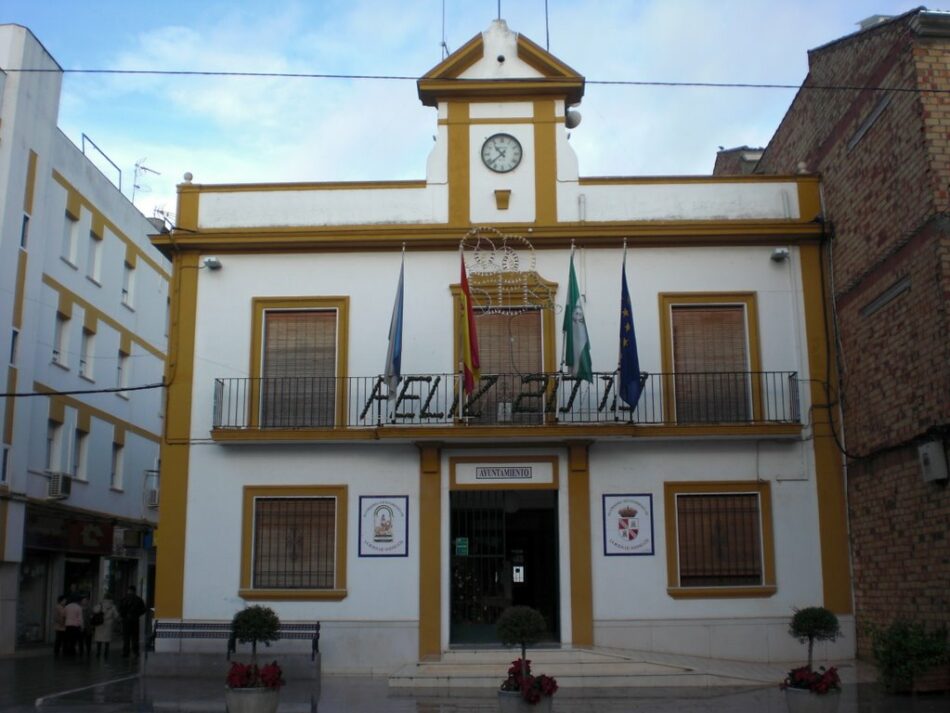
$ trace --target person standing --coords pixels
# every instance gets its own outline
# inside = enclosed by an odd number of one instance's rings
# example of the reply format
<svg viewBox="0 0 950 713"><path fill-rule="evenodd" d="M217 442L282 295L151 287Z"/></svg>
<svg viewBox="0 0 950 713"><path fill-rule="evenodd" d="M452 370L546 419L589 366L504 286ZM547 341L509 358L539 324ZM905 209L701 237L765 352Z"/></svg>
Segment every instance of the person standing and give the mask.
<svg viewBox="0 0 950 713"><path fill-rule="evenodd" d="M65 615L65 654L68 656L74 656L77 652L77 646L81 655L82 646L83 611L78 599L73 598L69 600L64 609Z"/></svg>
<svg viewBox="0 0 950 713"><path fill-rule="evenodd" d="M134 657L139 657L139 619L146 611L146 606L144 602L136 593L135 587L130 585L126 594L120 602L119 611L122 622L123 644L123 657L128 657L131 652Z"/></svg>
<svg viewBox="0 0 950 713"><path fill-rule="evenodd" d="M93 626L91 622L92 610L90 601L87 596L83 596L80 601L80 606L82 610L83 622L79 649L82 656L91 656L92 641L93 635Z"/></svg>
<svg viewBox="0 0 950 713"><path fill-rule="evenodd" d="M104 658L108 659L114 624L119 615L111 598L107 595L93 611L92 622L94 626L94 632L93 637L96 644L96 658L104 653Z"/></svg>
<svg viewBox="0 0 950 713"><path fill-rule="evenodd" d="M54 656L58 657L65 649L65 633L66 629L65 620L65 607L67 599L65 595L61 595L57 599L53 612L54 644Z"/></svg>

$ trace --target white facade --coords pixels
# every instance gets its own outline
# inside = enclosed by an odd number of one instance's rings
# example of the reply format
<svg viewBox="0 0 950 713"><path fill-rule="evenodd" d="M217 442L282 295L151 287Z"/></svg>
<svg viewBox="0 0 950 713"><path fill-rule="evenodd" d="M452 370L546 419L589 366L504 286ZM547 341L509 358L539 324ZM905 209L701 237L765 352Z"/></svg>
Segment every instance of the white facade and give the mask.
<svg viewBox="0 0 950 713"><path fill-rule="evenodd" d="M156 616L161 620L225 621L247 604L264 603L286 620L320 621L323 671L380 673L478 641L489 630L463 609L469 591L487 611L491 582L472 587L459 580L479 544L462 523L468 497L499 498L538 528L528 534L506 519L503 538L526 541L498 559L504 568L544 561L544 568L502 571L509 605L522 575L550 618L551 638L564 646L602 646L759 660L794 659L799 649L786 631L793 609L822 603L836 610L852 632L848 569L831 571L845 544L839 462L824 424L811 416L825 370L817 277L817 181L811 177L768 179L583 179L565 136L564 106L578 101L584 79L498 22L418 82L423 101L437 108L438 139L428 162L426 180L411 184L247 186L180 186L178 232L155 240L167 252L173 243L183 288L171 306L183 348L170 356L188 378L170 390L170 436L163 447L163 489L176 509L162 511ZM478 308L488 308L495 278L513 283L502 306L520 303L529 283L557 285L553 300L535 290L527 301L540 310L543 388L563 400L534 421L517 421L509 401L483 421L462 420L436 376L453 381L460 360L458 291L460 242ZM760 402L747 417L687 422L673 413L670 304L742 305L749 378ZM337 304L337 403L332 423L296 422L281 428L264 422L266 310L321 309ZM336 586L303 590L255 586L258 501L282 493L327 492L343 488L344 550L337 540ZM682 585L672 497L718 492L756 494L760 581L754 585ZM372 387L383 370L402 247L406 246L402 373L429 379L396 407L397 417L376 419ZM610 407L603 390L617 368L623 246L641 370L650 373L636 415ZM572 245L596 379L577 388L587 406L565 405L575 383L563 376L561 331ZM364 502L380 498L407 506L400 557L367 556ZM617 523L608 506L624 495L651 502L649 546L630 554L607 542ZM498 132L517 138L523 151L520 165L503 174L482 163L482 144ZM518 260L485 277L486 249L472 230L500 246L505 233ZM159 651L216 651L215 643L158 640ZM543 561L524 551L533 540L555 542ZM846 635L837 653L848 654L855 639ZM484 486L470 474L484 466Z"/></svg>
<svg viewBox="0 0 950 713"><path fill-rule="evenodd" d="M0 352L7 363L4 393L26 395L0 399L0 426L4 463L0 492L0 653L52 640L50 615L55 597L73 589L98 601L110 587L147 587L151 534L157 519L158 462L163 403L162 388L119 392L117 388L161 384L166 346L169 263L148 243L153 227L57 127L61 79L58 65L26 28L4 24L0 28L0 66L3 83L0 132ZM19 73L21 67L50 69L43 73Z"/></svg>

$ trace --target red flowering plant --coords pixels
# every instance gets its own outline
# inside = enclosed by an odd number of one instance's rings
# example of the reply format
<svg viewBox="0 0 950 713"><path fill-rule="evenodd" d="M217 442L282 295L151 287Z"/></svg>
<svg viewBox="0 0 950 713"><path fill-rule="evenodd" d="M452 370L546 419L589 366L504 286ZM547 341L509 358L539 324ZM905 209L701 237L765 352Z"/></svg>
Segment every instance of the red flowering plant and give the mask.
<svg viewBox="0 0 950 713"><path fill-rule="evenodd" d="M836 615L823 607L809 607L796 611L790 623L789 634L803 643L808 643L808 660L806 665L790 670L785 679L780 685L782 689L796 689L805 690L818 694L824 694L840 690L840 679L836 667L812 669L814 641L835 641L841 634Z"/></svg>
<svg viewBox="0 0 950 713"><path fill-rule="evenodd" d="M233 662L227 676L226 683L229 688L264 688L277 690L285 683L280 666L274 661L259 667L257 663L257 644L262 643L266 646L280 637L280 622L275 612L271 608L260 606L252 606L237 612L232 619L229 652L236 650L236 642L252 644L252 661L248 664Z"/></svg>
<svg viewBox="0 0 950 713"><path fill-rule="evenodd" d="M826 669L820 666L818 670L813 670L806 665L791 670L781 685L782 690L789 688L807 690L817 694L825 694L831 691L840 690L840 678L835 666Z"/></svg>
<svg viewBox="0 0 950 713"><path fill-rule="evenodd" d="M530 704L538 704L543 697L551 696L559 689L556 680L552 677L543 674L535 676L531 674L530 663L526 656L527 646L538 642L545 634L547 628L543 615L536 610L525 606L511 606L503 612L497 623L497 630L500 641L506 646L519 645L521 649L521 657L512 662L509 668L507 677L500 686L501 691L520 691L523 699Z"/></svg>
<svg viewBox="0 0 950 713"><path fill-rule="evenodd" d="M279 689L285 682L282 676L282 671L278 663L274 661L259 668L257 664L245 664L234 661L227 676L227 686L231 688L258 688Z"/></svg>
<svg viewBox="0 0 950 713"><path fill-rule="evenodd" d="M520 692L524 700L530 704L538 704L543 696L552 696L558 689L558 684L554 678L543 674L536 676L531 674L531 661L519 658L513 661L508 670L508 678L500 685L500 690L505 691Z"/></svg>

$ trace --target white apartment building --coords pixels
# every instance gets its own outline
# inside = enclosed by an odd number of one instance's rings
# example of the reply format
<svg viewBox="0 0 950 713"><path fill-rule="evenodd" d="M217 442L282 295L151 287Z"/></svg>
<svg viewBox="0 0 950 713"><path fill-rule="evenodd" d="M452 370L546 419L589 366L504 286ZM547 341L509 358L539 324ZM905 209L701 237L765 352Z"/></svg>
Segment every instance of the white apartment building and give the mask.
<svg viewBox="0 0 950 713"><path fill-rule="evenodd" d="M152 534L157 518L159 447L162 429L163 389L137 390L133 387L161 383L166 346L170 265L151 245L146 235L156 229L57 127L62 73L58 64L26 27L0 24L0 354L5 362L0 414L0 653L52 641L50 613L58 594L82 593L97 601L110 590L120 596L131 583L148 593L154 559Z"/></svg>

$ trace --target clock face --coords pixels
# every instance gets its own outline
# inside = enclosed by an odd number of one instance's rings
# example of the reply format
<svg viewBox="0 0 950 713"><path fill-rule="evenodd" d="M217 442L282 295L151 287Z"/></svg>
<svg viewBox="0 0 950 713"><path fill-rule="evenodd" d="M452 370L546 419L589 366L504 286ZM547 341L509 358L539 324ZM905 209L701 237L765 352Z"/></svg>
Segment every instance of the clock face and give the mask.
<svg viewBox="0 0 950 713"><path fill-rule="evenodd" d="M481 152L482 159L487 168L498 173L506 173L515 169L519 164L522 158L522 147L516 138L508 134L500 133L489 137L483 145Z"/></svg>

